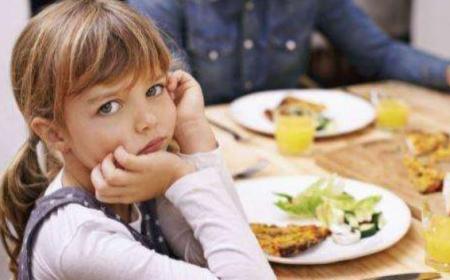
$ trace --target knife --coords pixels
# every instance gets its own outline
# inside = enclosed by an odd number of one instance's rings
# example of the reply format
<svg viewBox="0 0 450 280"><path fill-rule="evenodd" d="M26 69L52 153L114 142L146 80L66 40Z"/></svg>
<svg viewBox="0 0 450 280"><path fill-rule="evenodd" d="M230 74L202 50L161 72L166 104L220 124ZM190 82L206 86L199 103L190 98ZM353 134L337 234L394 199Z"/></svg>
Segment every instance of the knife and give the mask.
<svg viewBox="0 0 450 280"><path fill-rule="evenodd" d="M441 279L441 275L439 273L433 272L429 272L427 273L412 273L398 274L385 276L370 278L364 280L426 280L437 279Z"/></svg>

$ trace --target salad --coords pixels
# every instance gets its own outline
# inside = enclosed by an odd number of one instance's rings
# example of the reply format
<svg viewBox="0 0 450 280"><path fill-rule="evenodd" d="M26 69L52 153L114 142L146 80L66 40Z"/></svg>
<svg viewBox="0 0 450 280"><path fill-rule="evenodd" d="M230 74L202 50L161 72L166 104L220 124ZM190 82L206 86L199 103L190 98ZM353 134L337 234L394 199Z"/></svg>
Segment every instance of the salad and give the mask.
<svg viewBox="0 0 450 280"><path fill-rule="evenodd" d="M332 176L325 178L321 178L309 186L306 190L294 196L284 193L274 193L279 199L274 203L277 207L291 215L304 219L316 218L322 224L331 230L334 242L345 245L355 243L362 239L375 235L384 225L385 221L382 212L376 210L376 206L381 199L380 195L369 196L361 199L357 199L344 191L344 185L342 181L338 180L336 176Z"/></svg>

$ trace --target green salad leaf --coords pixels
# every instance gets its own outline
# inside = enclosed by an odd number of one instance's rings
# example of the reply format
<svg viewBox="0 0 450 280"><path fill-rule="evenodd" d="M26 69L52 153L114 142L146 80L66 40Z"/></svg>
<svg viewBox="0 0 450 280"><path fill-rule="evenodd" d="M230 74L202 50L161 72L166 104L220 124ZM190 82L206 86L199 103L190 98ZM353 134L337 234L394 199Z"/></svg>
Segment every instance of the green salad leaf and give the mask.
<svg viewBox="0 0 450 280"><path fill-rule="evenodd" d="M305 190L295 196L283 193L275 193L280 198L274 203L278 208L292 215L302 218L317 218L326 225L338 224L344 222L344 217L345 213L353 213L357 219L363 221L371 218L374 212L376 206L381 199L380 195L371 196L358 200L343 190L343 184L338 181L335 175L329 177L320 179L313 183Z"/></svg>

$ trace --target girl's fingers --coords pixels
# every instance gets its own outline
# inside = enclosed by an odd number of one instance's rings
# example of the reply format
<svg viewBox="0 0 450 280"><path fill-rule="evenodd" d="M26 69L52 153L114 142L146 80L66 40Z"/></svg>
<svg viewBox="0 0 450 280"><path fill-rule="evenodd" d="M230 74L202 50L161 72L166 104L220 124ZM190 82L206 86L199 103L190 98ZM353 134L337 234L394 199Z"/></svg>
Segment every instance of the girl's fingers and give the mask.
<svg viewBox="0 0 450 280"><path fill-rule="evenodd" d="M115 159L125 170L130 171L140 171L142 168L142 164L139 159L138 156L128 153L122 146L118 146L120 147L116 148L113 154Z"/></svg>
<svg viewBox="0 0 450 280"><path fill-rule="evenodd" d="M91 180L94 186L96 198L100 201L107 203L112 203L112 201L119 201L123 199L127 192L127 188L121 188L113 187L108 184L103 177L100 166L96 166L91 173Z"/></svg>
<svg viewBox="0 0 450 280"><path fill-rule="evenodd" d="M168 77L167 88L169 92L174 92L176 90L178 83L179 77L179 73L178 75L176 70L175 72L171 73L169 73Z"/></svg>
<svg viewBox="0 0 450 280"><path fill-rule="evenodd" d="M167 89L172 92L183 92L183 90L179 90L179 87L186 88L188 88L195 85L194 83L196 83L195 79L188 73L181 70L176 70L175 72L171 73L168 77L168 82Z"/></svg>
<svg viewBox="0 0 450 280"><path fill-rule="evenodd" d="M103 189L107 187L107 183L106 182L103 178L99 165L95 166L91 172L91 181L95 189Z"/></svg>
<svg viewBox="0 0 450 280"><path fill-rule="evenodd" d="M108 154L102 162L101 165L101 171L104 179L108 185L115 186L124 186L130 183L132 178L131 174L126 171L116 167L114 164L114 159L112 154Z"/></svg>

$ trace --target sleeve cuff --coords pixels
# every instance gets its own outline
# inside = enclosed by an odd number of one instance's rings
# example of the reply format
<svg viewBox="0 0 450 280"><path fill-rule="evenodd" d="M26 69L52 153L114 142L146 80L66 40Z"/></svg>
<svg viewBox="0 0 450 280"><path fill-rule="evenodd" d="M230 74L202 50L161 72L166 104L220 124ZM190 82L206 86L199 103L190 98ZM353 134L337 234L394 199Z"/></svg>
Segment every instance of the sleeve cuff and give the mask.
<svg viewBox="0 0 450 280"><path fill-rule="evenodd" d="M200 170L211 167L216 167L221 165L222 161L221 149L219 145L217 145L217 148L211 151L192 154L185 154L179 153L178 155L183 159L193 164L198 169L196 170Z"/></svg>
<svg viewBox="0 0 450 280"><path fill-rule="evenodd" d="M217 171L213 168L206 168L187 175L179 179L173 184L167 190L165 194L166 198L176 206L179 200L187 194L191 192L195 192L205 188L213 188L222 185L221 178Z"/></svg>

